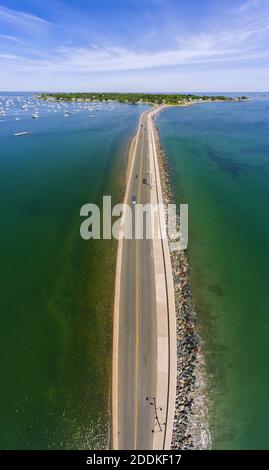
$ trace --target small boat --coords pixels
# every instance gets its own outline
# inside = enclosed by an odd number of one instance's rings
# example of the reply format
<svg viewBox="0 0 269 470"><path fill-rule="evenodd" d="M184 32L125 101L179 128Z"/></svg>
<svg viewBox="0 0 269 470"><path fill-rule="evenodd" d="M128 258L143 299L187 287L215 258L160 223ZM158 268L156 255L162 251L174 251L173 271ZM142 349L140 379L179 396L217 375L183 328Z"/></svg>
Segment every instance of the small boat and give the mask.
<svg viewBox="0 0 269 470"><path fill-rule="evenodd" d="M37 119L35 118L39 118L39 115L36 113L35 112L32 116L32 118Z"/></svg>
<svg viewBox="0 0 269 470"><path fill-rule="evenodd" d="M15 133L14 136L18 137L19 136L23 136L31 133L28 131L26 131L24 132Z"/></svg>

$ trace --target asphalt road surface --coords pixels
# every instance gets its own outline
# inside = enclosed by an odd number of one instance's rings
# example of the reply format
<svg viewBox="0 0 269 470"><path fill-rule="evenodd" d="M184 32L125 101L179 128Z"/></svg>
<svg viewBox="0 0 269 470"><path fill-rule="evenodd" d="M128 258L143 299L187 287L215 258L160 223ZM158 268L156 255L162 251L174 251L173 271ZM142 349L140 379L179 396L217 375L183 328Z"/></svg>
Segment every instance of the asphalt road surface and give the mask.
<svg viewBox="0 0 269 470"><path fill-rule="evenodd" d="M155 409L150 398L156 395L157 356L156 317L156 298L152 240L142 239L138 240L134 239L123 241L120 289L118 373L118 449L152 449L153 443L153 430L155 426ZM135 195L137 204L150 203L151 180L149 162L149 150L147 120L147 114L143 114L138 133L138 137L130 183L127 189L128 202L134 213L135 207L131 202Z"/></svg>

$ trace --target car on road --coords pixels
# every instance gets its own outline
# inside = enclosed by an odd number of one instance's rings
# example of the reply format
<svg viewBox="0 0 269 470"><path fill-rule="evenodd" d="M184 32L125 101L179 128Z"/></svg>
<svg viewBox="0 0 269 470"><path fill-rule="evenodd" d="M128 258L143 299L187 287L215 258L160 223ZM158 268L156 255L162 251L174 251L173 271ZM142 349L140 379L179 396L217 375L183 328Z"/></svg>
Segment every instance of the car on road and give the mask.
<svg viewBox="0 0 269 470"><path fill-rule="evenodd" d="M147 178L143 178L143 184L147 184Z"/></svg>
<svg viewBox="0 0 269 470"><path fill-rule="evenodd" d="M132 205L135 205L136 203L136 196L133 195L132 198Z"/></svg>

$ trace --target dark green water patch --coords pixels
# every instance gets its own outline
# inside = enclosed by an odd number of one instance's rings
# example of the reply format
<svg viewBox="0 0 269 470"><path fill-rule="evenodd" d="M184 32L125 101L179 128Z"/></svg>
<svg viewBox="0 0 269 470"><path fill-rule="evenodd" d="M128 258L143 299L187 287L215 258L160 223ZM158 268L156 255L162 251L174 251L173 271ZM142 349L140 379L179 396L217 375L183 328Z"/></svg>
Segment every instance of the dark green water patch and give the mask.
<svg viewBox="0 0 269 470"><path fill-rule="evenodd" d="M268 367L269 349L268 335L269 327L269 299L267 294L269 274L269 134L268 118L269 102L264 99L240 104L207 104L190 108L170 108L159 114L158 121L162 142L172 169L172 174L177 203L187 203L189 207L189 250L191 277L195 304L198 315L198 326L202 339L211 391L211 405L210 422L214 449L260 449L269 447L268 423L269 419L269 407L268 403L269 383Z"/></svg>
<svg viewBox="0 0 269 470"><path fill-rule="evenodd" d="M0 243L0 283L1 287L0 306L1 315L0 336L0 447L4 449L90 448L99 449L107 446L109 422L109 394L111 362L112 316L116 246L115 240L82 240L80 236L80 207L88 202L101 205L103 195L112 195L112 204L122 201L127 150L131 135L135 132L143 106L118 105L111 113L107 108L100 111L94 120L89 120L87 110L65 119L56 115L44 116L38 120L26 119L17 124L32 131L31 135L17 139L12 136L15 125L13 121L2 123L0 130L1 145L0 166L0 216L1 220Z"/></svg>
<svg viewBox="0 0 269 470"><path fill-rule="evenodd" d="M244 163L235 161L231 158L229 158L229 156L221 154L222 153L213 148L208 148L207 151L208 157L215 163L219 166L220 170L222 170L226 172L231 176L238 178L241 174L242 172L246 171L252 167Z"/></svg>

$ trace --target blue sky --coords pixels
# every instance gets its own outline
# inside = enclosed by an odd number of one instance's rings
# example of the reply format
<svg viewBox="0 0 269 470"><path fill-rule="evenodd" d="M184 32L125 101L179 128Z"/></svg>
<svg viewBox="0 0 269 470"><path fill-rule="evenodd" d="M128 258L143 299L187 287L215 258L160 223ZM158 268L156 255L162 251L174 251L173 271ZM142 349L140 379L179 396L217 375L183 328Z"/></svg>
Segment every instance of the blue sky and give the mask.
<svg viewBox="0 0 269 470"><path fill-rule="evenodd" d="M48 0L0 0L0 91L29 90L148 91L264 91L269 89L269 0Z"/></svg>

